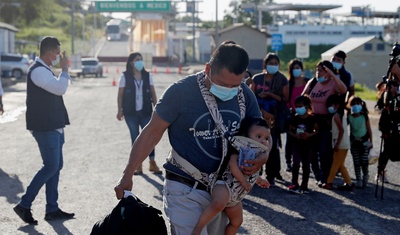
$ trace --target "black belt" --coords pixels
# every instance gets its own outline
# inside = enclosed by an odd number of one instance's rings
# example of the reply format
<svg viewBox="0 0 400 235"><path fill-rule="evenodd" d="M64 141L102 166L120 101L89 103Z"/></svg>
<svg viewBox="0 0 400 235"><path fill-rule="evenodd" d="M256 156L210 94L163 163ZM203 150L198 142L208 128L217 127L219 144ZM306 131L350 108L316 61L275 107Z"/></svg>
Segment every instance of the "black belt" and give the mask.
<svg viewBox="0 0 400 235"><path fill-rule="evenodd" d="M200 190L207 191L208 193L208 187L201 183L197 181L186 178L173 173L168 171L166 171L166 179L172 180L178 182L179 182L188 186L192 188L194 188ZM197 182L197 186L195 187L194 187L196 183Z"/></svg>

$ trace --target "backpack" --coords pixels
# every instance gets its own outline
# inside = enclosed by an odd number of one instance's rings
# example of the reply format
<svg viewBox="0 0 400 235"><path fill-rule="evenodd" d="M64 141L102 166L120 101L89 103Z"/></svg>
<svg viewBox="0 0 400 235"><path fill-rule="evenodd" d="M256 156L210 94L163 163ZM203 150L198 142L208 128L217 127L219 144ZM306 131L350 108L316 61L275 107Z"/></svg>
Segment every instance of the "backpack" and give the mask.
<svg viewBox="0 0 400 235"><path fill-rule="evenodd" d="M167 229L161 211L143 202L138 197L131 195L120 200L120 201L110 214L103 219L95 223L90 234L93 235L131 235L129 234L142 235L154 234L161 235L167 235Z"/></svg>

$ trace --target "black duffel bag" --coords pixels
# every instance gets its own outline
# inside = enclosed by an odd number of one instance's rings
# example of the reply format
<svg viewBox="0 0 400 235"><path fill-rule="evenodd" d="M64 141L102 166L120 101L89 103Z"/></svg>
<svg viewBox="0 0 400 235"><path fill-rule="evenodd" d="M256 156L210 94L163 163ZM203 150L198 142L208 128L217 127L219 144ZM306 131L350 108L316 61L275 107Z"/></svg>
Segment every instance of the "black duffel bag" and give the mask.
<svg viewBox="0 0 400 235"><path fill-rule="evenodd" d="M167 229L161 211L141 201L141 200L133 194L122 199L112 211L112 212L103 219L95 223L91 231L91 235L147 235L152 234L163 235L167 235Z"/></svg>

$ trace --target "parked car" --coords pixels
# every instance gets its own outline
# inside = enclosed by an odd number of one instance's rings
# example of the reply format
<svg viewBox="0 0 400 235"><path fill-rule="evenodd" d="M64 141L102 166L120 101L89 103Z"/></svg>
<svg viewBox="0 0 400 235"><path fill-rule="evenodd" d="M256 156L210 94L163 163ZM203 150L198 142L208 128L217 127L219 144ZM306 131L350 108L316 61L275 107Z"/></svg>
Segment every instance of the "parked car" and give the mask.
<svg viewBox="0 0 400 235"><path fill-rule="evenodd" d="M96 58L83 58L81 59L82 63L82 70L80 74L78 75L83 75L84 78L87 75L95 75L95 77L102 77L103 75L103 66L101 62Z"/></svg>
<svg viewBox="0 0 400 235"><path fill-rule="evenodd" d="M29 60L28 58L22 55L16 54L5 53L1 54L1 68L2 76L5 77L14 77L17 79L21 79L25 76L27 75L29 66L30 65Z"/></svg>

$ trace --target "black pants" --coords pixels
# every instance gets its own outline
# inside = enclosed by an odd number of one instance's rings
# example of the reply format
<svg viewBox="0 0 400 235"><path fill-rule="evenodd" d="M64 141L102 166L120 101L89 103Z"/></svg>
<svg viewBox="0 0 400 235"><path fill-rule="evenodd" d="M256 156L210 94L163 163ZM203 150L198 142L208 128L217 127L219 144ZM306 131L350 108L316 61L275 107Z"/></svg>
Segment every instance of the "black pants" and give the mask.
<svg viewBox="0 0 400 235"><path fill-rule="evenodd" d="M281 166L280 162L280 158L279 143L278 144L280 134L272 128L271 133L271 134L273 142L272 148L270 152L268 160L265 165L266 169L265 170L267 176L267 180L270 181L276 178L280 173Z"/></svg>
<svg viewBox="0 0 400 235"><path fill-rule="evenodd" d="M383 139L383 149L384 149L382 153L380 153L378 164L378 172L381 173L384 171L389 160L394 161L400 161L400 155L398 152L398 146L400 142L400 137L395 136L391 136Z"/></svg>

